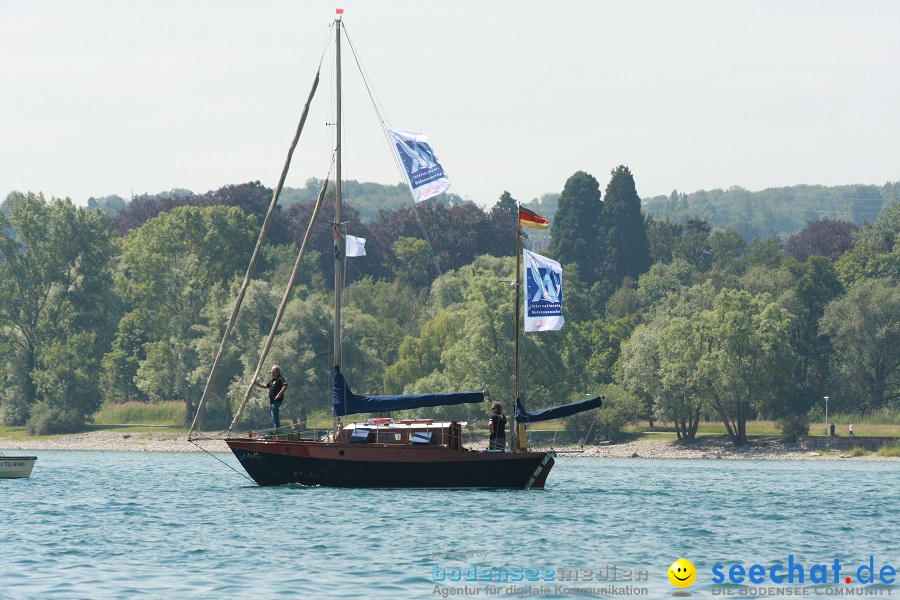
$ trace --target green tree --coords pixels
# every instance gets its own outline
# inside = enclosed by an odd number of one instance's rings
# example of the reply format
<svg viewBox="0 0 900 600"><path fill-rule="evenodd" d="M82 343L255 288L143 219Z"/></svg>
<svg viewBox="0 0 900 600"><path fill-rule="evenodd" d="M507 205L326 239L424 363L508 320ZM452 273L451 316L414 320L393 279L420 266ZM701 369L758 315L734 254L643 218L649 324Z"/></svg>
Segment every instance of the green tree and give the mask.
<svg viewBox="0 0 900 600"><path fill-rule="evenodd" d="M690 286L697 274L691 265L683 259L676 259L668 263L657 263L652 266L649 271L641 276L635 293L638 303L644 310L648 310L668 295Z"/></svg>
<svg viewBox="0 0 900 600"><path fill-rule="evenodd" d="M202 334L203 311L209 301L243 271L257 232L255 218L246 216L238 207L179 207L150 219L123 240L122 268L116 280L116 288L135 316L145 328L148 340L142 347L143 356L133 377L137 387L153 401L180 399L184 401L186 422L193 418L193 400L203 389L190 377L198 363L196 343ZM116 377L128 377L125 372Z"/></svg>
<svg viewBox="0 0 900 600"><path fill-rule="evenodd" d="M846 294L830 302L825 309L820 324L822 331L830 336L834 347L834 367L843 380L849 397L844 408L863 411L884 406L890 400L897 403L900 386L900 333L900 285L888 279L862 279L849 286Z"/></svg>
<svg viewBox="0 0 900 600"><path fill-rule="evenodd" d="M39 363L41 374L37 386L40 399L28 423L29 433L36 434L66 433L80 430L86 421L90 421L94 412L99 408L101 401L98 381L99 355L95 347L95 335L91 332L80 332L63 339L56 339L43 349Z"/></svg>
<svg viewBox="0 0 900 600"><path fill-rule="evenodd" d="M631 335L636 323L636 319L628 317L611 321L596 319L588 321L567 323L565 327L566 339L564 346L560 349L566 374L569 378L569 387L587 392L600 384L607 384L613 382L614 368L620 354L622 345Z"/></svg>
<svg viewBox="0 0 900 600"><path fill-rule="evenodd" d="M764 239L753 239L749 247L749 255L751 265L759 265L772 268L777 268L781 263L784 257L782 250L782 243L776 238L766 238Z"/></svg>
<svg viewBox="0 0 900 600"><path fill-rule="evenodd" d="M578 278L590 285L600 280L596 269L589 267L595 264L601 252L600 225L603 206L600 199L599 184L595 178L587 173L578 171L568 179L560 196L557 211L554 218L549 252L564 265L575 263L579 264Z"/></svg>
<svg viewBox="0 0 900 600"><path fill-rule="evenodd" d="M395 277L418 287L425 287L431 282L431 251L427 242L419 238L407 237L401 237L393 243L393 250L397 260L397 265L395 269Z"/></svg>
<svg viewBox="0 0 900 600"><path fill-rule="evenodd" d="M623 344L621 356L616 366L616 379L645 403L646 413L652 422L653 417L674 422L679 440L689 441L694 439L702 410L709 404L699 387L696 367L704 348L695 335L697 313L712 309L715 291L710 281L689 288L682 285L675 287L657 302L649 313L645 323L637 327L629 339Z"/></svg>
<svg viewBox="0 0 900 600"><path fill-rule="evenodd" d="M462 325L462 317L457 311L442 309L423 325L418 335L407 334L399 346L397 360L385 368L384 383L385 394L402 394L417 381L442 370L441 355L444 347L456 342L461 335Z"/></svg>
<svg viewBox="0 0 900 600"><path fill-rule="evenodd" d="M123 316L119 322L116 336L112 343L110 351L103 356L102 361L103 384L102 391L104 403L122 403L130 401L146 401L149 397L135 385L135 376L142 361L146 358L145 345L151 341L149 330L138 313L130 312Z"/></svg>
<svg viewBox="0 0 900 600"><path fill-rule="evenodd" d="M894 202L882 212L874 223L865 227L854 235L854 247L840 257L836 265L842 283L847 286L862 278L888 278L895 282L900 281L900 202Z"/></svg>
<svg viewBox="0 0 900 600"><path fill-rule="evenodd" d="M514 288L501 283L500 279L508 279L513 269L512 259L481 256L473 263L459 270L446 273L434 282L430 303L434 316L423 324L420 335L409 336L402 342L397 362L385 369L385 389L392 392L418 393L480 389L488 388L492 398L502 402L511 410L514 397ZM562 372L561 347L566 339L558 332L521 336L521 372L522 392L530 408L539 408L556 400ZM437 412L447 418L479 418L484 407L459 406L443 408Z"/></svg>
<svg viewBox="0 0 900 600"><path fill-rule="evenodd" d="M114 252L111 223L105 214L75 207L70 200L55 199L48 203L42 195L13 193L9 196L0 215L0 337L14 350L3 358L7 365L4 389L14 389L22 401L14 401L11 394L4 394L4 414L7 424L21 424L27 419L30 408L40 403L49 423L53 421L52 411L69 412L61 426L70 430L72 422L85 417L79 399L47 394L51 391L38 385L47 379L38 367L52 355L58 355L59 344L69 339L77 341L86 352L84 365L95 370L90 376L97 377L98 363L92 359L102 350L97 347L97 339L108 336L97 328L103 323L98 316L109 303L110 262ZM61 390L71 386L80 390L80 372L63 371L56 383ZM91 348L86 348L82 334L89 331L101 334L90 338Z"/></svg>
<svg viewBox="0 0 900 600"><path fill-rule="evenodd" d="M345 305L373 318L374 322L368 334L373 352L386 364L391 364L397 359L399 347L406 336L413 335L419 331L422 322L426 317L425 292L417 290L413 285L401 279L390 282L382 280L376 281L370 278L366 278L345 290L344 299ZM370 378L379 380L378 385L370 390L374 393L381 389L380 374L372 374Z"/></svg>
<svg viewBox="0 0 900 600"><path fill-rule="evenodd" d="M700 388L695 365L700 359L704 350L692 332L693 326L690 320L684 317L677 317L666 323L660 334L658 340L660 382L662 386L663 393L656 403L658 413L674 423L678 439L682 441L693 441L696 437L702 411L706 403Z"/></svg>
<svg viewBox="0 0 900 600"><path fill-rule="evenodd" d="M677 241L673 250L673 258L683 259L699 272L707 272L712 265L712 248L709 241L711 228L705 220L691 219L684 225L682 237Z"/></svg>
<svg viewBox="0 0 900 600"><path fill-rule="evenodd" d="M579 443L588 444L603 440L618 441L625 437L625 426L642 418L642 411L643 407L639 399L620 386L613 384L605 384L596 388L594 393L604 396L603 404L601 408L577 414L567 418L565 422L566 431ZM574 394L564 399L567 403L583 399L583 394Z"/></svg>
<svg viewBox="0 0 900 600"><path fill-rule="evenodd" d="M827 304L844 292L835 269L830 260L822 256L813 256L801 264L790 258L784 261L781 270L786 272L790 283L787 296L782 303L794 316L790 329L792 345L797 358L791 393L795 403L786 412L796 414L805 413L821 398L823 389L830 388L832 379L829 361L832 349L830 336L821 335L819 323Z"/></svg>
<svg viewBox="0 0 900 600"><path fill-rule="evenodd" d="M518 204L517 202L508 191L504 190L497 202L492 208L492 212L500 211L511 212L516 212L518 208Z"/></svg>
<svg viewBox="0 0 900 600"><path fill-rule="evenodd" d="M710 235L709 240L711 255L711 268L728 274L741 275L747 269L749 258L747 245L738 233L733 230L729 229L722 231L715 231Z"/></svg>
<svg viewBox="0 0 900 600"><path fill-rule="evenodd" d="M789 341L790 314L767 296L753 296L749 292L725 289L718 294L712 309L701 313L692 324L693 343L703 351L697 361L686 357L695 367L697 386L700 393L707 397L711 405L719 415L733 443L738 446L747 444L746 421L759 411L771 410L782 398L780 393L785 387L785 379L791 376L794 357Z"/></svg>
<svg viewBox="0 0 900 600"><path fill-rule="evenodd" d="M682 226L667 220L656 219L648 215L646 218L647 234L652 262L654 264L671 262L674 248L677 241L682 236Z"/></svg>
<svg viewBox="0 0 900 600"><path fill-rule="evenodd" d="M326 293L314 293L307 296L292 299L288 304L264 368L271 364L280 364L290 387L282 410L285 417L305 420L306 414L319 413L330 414L333 356L332 334L333 328L333 304L331 295ZM235 345L240 352L240 361L243 366L241 374L233 378L228 390L231 406L236 407L242 399L258 362L262 344L269 332L280 299L280 291L269 289L262 283L257 283L248 295L249 306L242 311L241 326ZM347 342L344 347L346 371L353 389L364 389L369 384L365 377L359 377L365 368L364 359L370 357L374 351L371 347L358 349L358 310L347 310L346 315ZM267 395L254 389L252 400L245 417L256 426L269 423Z"/></svg>
<svg viewBox="0 0 900 600"><path fill-rule="evenodd" d="M627 276L635 280L648 270L651 264L650 245L647 233L647 225L641 213L641 201L636 191L634 178L628 167L621 165L612 171L610 181L607 185L600 226L600 235L602 239L601 256L594 258L603 264L601 276L609 290L617 289Z"/></svg>
<svg viewBox="0 0 900 600"><path fill-rule="evenodd" d="M642 324L636 328L629 339L622 344L621 354L616 366L616 380L643 403L644 409L643 413L652 428L654 419L654 406L663 401L664 397L661 379L659 349L659 333L652 324Z"/></svg>

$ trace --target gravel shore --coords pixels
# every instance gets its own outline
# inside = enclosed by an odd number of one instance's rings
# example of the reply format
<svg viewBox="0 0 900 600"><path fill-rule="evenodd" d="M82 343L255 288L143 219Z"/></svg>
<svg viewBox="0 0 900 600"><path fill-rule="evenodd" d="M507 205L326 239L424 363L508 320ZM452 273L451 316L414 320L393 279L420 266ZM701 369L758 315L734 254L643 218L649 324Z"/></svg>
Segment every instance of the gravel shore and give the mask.
<svg viewBox="0 0 900 600"><path fill-rule="evenodd" d="M170 433L143 433L125 434L108 431L91 432L57 436L49 439L12 441L7 438L0 437L0 450L8 452L18 450L40 451L59 450L116 451L191 452L196 451L229 452L227 445L222 440L204 440L193 443L188 441L186 435L174 435ZM209 437L223 437L221 434Z"/></svg>
<svg viewBox="0 0 900 600"><path fill-rule="evenodd" d="M583 448L556 448L562 456L601 458L725 459L784 460L843 460L900 462L900 457L884 457L873 454L857 457L841 452L816 453L776 443L752 446L748 448L735 448L722 438L705 438L684 447L667 440L647 439L604 446L587 446ZM16 441L0 437L0 451L10 452L17 451L79 450L98 451L209 452L229 452L227 445L220 439L214 439L190 442L185 435L174 435L170 433L143 433L125 434L108 431L100 431L59 436L48 439ZM483 443L467 443L467 447L477 450L487 445ZM210 434L212 438L220 437L224 434Z"/></svg>
<svg viewBox="0 0 900 600"><path fill-rule="evenodd" d="M900 462L900 457L884 457L872 453L858 457L853 457L847 452L836 451L820 453L809 451L775 442L741 448L737 448L722 438L704 438L689 445L680 445L667 440L647 439L613 445L585 447L584 452L575 456L615 458L654 458L677 459L778 460L842 460Z"/></svg>

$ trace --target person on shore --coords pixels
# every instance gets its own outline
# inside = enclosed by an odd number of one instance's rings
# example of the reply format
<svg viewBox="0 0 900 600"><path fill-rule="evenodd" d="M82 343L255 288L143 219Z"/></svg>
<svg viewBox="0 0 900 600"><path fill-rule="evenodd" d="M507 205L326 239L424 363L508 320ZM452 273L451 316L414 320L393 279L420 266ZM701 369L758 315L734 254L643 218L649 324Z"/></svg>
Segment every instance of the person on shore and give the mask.
<svg viewBox="0 0 900 600"><path fill-rule="evenodd" d="M852 421L849 425L849 436L854 436L853 425Z"/></svg>
<svg viewBox="0 0 900 600"><path fill-rule="evenodd" d="M830 425L830 435L831 437L835 437L835 425L833 421Z"/></svg>
<svg viewBox="0 0 900 600"><path fill-rule="evenodd" d="M280 365L273 365L270 370L271 377L270 381L265 384L255 381L254 385L261 388L268 388L269 392L270 412L272 419L274 429L280 428L280 410L284 398L284 394L288 385L281 373Z"/></svg>
<svg viewBox="0 0 900 600"><path fill-rule="evenodd" d="M501 450L505 449L505 444L506 418L502 413L502 405L498 402L494 402L491 406L492 414L490 418L489 429L489 450Z"/></svg>

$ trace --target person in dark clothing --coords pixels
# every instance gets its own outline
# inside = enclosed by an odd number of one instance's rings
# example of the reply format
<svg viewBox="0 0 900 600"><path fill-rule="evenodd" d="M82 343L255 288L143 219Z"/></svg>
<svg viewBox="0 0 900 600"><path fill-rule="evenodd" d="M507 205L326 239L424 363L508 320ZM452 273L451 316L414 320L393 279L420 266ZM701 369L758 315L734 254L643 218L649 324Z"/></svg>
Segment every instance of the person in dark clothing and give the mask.
<svg viewBox="0 0 900 600"><path fill-rule="evenodd" d="M835 424L832 422L830 425L830 435L831 437L835 437Z"/></svg>
<svg viewBox="0 0 900 600"><path fill-rule="evenodd" d="M492 414L490 418L489 433L489 449L494 450L501 450L505 449L505 444L506 418L502 413L502 405L498 402L494 402L491 407Z"/></svg>
<svg viewBox="0 0 900 600"><path fill-rule="evenodd" d="M255 381L254 385L261 388L268 388L269 392L270 412L273 422L273 427L276 429L280 428L280 409L284 398L284 394L288 385L281 374L281 368L277 365L273 365L270 370L271 378L269 382L265 384Z"/></svg>

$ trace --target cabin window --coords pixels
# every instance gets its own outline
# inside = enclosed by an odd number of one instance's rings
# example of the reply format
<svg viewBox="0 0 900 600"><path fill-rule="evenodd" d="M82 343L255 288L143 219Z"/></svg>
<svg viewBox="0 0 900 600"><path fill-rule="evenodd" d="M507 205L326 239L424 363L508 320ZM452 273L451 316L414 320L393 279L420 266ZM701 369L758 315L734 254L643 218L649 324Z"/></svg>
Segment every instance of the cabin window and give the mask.
<svg viewBox="0 0 900 600"><path fill-rule="evenodd" d="M389 431L376 431L376 441L379 443L398 443L402 442L402 436L401 432Z"/></svg>
<svg viewBox="0 0 900 600"><path fill-rule="evenodd" d="M371 430L365 429L355 429L351 432L350 443L367 443L370 431Z"/></svg>

